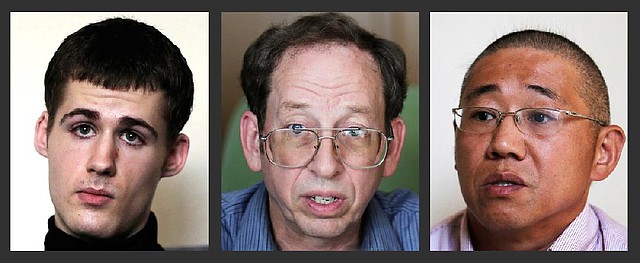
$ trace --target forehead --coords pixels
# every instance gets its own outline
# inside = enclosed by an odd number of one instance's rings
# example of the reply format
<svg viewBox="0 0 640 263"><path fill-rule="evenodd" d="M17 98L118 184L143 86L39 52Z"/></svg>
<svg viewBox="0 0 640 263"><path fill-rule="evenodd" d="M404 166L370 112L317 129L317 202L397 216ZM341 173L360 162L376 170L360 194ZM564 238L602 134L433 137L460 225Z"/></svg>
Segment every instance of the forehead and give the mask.
<svg viewBox="0 0 640 263"><path fill-rule="evenodd" d="M511 95L536 94L560 101L569 102L579 97L578 90L583 83L580 72L575 63L553 52L531 48L506 48L484 57L477 62L470 71L468 78L461 97L461 102L473 99L481 95L497 92ZM542 87L542 90L535 87Z"/></svg>
<svg viewBox="0 0 640 263"><path fill-rule="evenodd" d="M340 77L351 76L358 74L362 77L371 77L370 74L376 75L376 78L380 78L380 72L375 60L368 52L361 50L355 46L350 44L331 43L318 44L288 48L283 54L273 73L274 79L278 79L283 76L310 73L324 73L324 76L320 75L314 75L319 80L329 81L333 79L336 83ZM326 83L329 85L333 83Z"/></svg>
<svg viewBox="0 0 640 263"><path fill-rule="evenodd" d="M272 91L270 96L275 96L277 100L298 99L306 100L311 104L321 104L325 99L336 98L347 98L372 99L377 100L382 93L382 78L376 62L370 54L351 45L331 44L326 44L292 48L285 51L272 76Z"/></svg>
<svg viewBox="0 0 640 263"><path fill-rule="evenodd" d="M110 117L117 118L125 116L141 118L159 124L164 120L163 116L164 92L151 92L143 89L131 90L114 90L94 85L88 82L83 82L71 81L66 86L64 90L64 95L62 100L56 118L71 110L78 108L86 108L100 113L105 118Z"/></svg>

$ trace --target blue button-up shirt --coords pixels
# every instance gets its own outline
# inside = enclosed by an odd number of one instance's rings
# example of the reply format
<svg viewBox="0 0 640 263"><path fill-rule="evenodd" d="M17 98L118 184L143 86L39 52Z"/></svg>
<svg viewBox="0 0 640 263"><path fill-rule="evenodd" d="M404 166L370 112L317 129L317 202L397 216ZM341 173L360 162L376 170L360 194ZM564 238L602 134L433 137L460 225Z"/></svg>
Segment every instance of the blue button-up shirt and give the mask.
<svg viewBox="0 0 640 263"><path fill-rule="evenodd" d="M387 193L377 191L363 214L363 236L361 242L361 249L367 251L417 251L419 247L419 201L416 194L408 190L400 189ZM276 245L272 234L268 212L268 197L265 184L261 182L246 189L223 193L222 198L221 220L222 226L221 237L222 250L245 251L271 251L276 250Z"/></svg>

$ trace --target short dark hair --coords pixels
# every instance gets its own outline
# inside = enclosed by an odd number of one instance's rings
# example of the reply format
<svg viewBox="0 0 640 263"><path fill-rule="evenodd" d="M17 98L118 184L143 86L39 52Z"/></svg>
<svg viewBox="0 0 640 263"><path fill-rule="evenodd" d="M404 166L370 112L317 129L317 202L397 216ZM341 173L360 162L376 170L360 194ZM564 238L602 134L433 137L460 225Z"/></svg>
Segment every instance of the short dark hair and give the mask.
<svg viewBox="0 0 640 263"><path fill-rule="evenodd" d="M194 88L192 73L180 51L167 37L154 27L129 18L109 18L102 21L86 25L65 38L50 61L45 76L45 104L50 116L48 126L48 133L52 127L55 114L62 102L67 85L72 81L86 81L106 89L127 91L141 89L153 92L164 91L165 100L163 116L167 122L168 141L174 140L188 120L192 109Z"/></svg>
<svg viewBox="0 0 640 263"><path fill-rule="evenodd" d="M500 50L508 48L518 48L522 47L533 48L554 53L572 62L581 74L583 84L578 87L578 93L589 109L592 116L609 124L610 122L610 111L608 89L602 74L598 67L592 58L578 45L564 36L551 32L529 29L509 33L499 38L492 43L476 58L467 71L463 80L461 93L464 91L473 68L479 60Z"/></svg>
<svg viewBox="0 0 640 263"><path fill-rule="evenodd" d="M266 109L266 102L271 90L271 80L272 74L286 50L313 45L336 43L346 45L350 44L370 54L376 62L379 68L383 85L383 91L385 103L385 120L387 132L391 132L390 121L399 115L402 110L407 91L406 68L406 58L403 50L399 45L391 41L378 37L359 26L353 18L339 13L321 13L301 17L290 25L273 25L265 31L249 46L244 55L243 66L241 72L241 84L248 103L249 108L257 117L260 131L264 128Z"/></svg>

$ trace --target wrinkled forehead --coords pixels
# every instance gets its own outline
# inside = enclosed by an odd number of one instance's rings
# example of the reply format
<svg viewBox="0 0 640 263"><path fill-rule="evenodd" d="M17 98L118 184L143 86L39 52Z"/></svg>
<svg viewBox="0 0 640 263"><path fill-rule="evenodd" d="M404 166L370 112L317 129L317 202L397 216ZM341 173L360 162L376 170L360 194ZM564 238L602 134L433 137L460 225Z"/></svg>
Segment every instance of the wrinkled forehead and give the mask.
<svg viewBox="0 0 640 263"><path fill-rule="evenodd" d="M331 45L311 46L301 49L288 51L274 71L272 78L272 87L267 104L268 112L279 113L294 110L320 111L327 115L337 114L338 111L343 111L367 115L384 116L383 82L378 68L371 55L352 45L345 45L333 44Z"/></svg>
<svg viewBox="0 0 640 263"><path fill-rule="evenodd" d="M343 60L361 60L363 61L362 65L379 73L379 67L373 56L368 51L358 48L355 44L332 41L325 41L327 42L314 43L302 45L292 46L285 49L274 69L274 72L284 64L285 65L293 63L310 54L323 54L327 55L332 54L337 54Z"/></svg>
<svg viewBox="0 0 640 263"><path fill-rule="evenodd" d="M460 103L464 103L486 95L496 93L504 93L510 96L522 96L539 95L565 103L579 96L578 92L583 82L582 77L575 63L553 52L531 48L506 48L483 57L476 62L469 71L464 82L460 98Z"/></svg>

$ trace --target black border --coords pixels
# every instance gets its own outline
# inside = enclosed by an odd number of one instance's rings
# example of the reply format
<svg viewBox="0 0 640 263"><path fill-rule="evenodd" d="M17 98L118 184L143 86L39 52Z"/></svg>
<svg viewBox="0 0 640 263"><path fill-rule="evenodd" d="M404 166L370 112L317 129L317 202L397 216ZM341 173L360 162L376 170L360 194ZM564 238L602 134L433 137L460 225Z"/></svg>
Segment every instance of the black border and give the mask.
<svg viewBox="0 0 640 263"><path fill-rule="evenodd" d="M417 252L346 252L342 253L330 252L220 252L219 204L220 196L221 140L220 117L216 105L220 105L220 68L220 12L246 11L403 11L420 13L420 87L427 88L428 67L424 66L428 62L429 24L429 11L582 11L617 11L628 12L629 36L628 87L635 87L636 52L632 49L636 42L635 14L631 1L582 2L578 4L544 0L527 2L523 1L430 1L409 0L379 1L361 1L329 0L312 2L308 1L281 1L239 0L229 1L183 0L175 2L122 0L102 1L72 1L22 0L22 1L2 1L2 34L6 36L3 42L2 77L5 87L9 87L9 43L9 13L13 11L190 11L209 12L210 26L210 92L210 133L210 220L210 236L209 251L138 252L11 252L9 245L10 239L9 212L2 217L2 245L5 250L2 262L14 262L18 259L26 259L78 261L109 262L118 259L170 262L183 259L193 262L202 262L221 259L240 260L252 259L265 260L299 260L324 262L336 255L343 261L363 260L391 260L395 261L444 260L528 260L534 261L550 258L562 260L585 259L592 257L598 261L607 257L617 262L630 261L636 249L633 224L629 229L629 252L576 253L507 252L479 252L473 253L451 252L429 252L427 230L429 225L426 221L428 208L427 190L420 195L421 208L421 250ZM3 211L9 211L10 186L9 177L9 134L4 134L1 147L6 155L2 158L4 173ZM629 157L633 157L632 152L635 141L631 131L635 130L631 125L627 133L627 144ZM2 112L9 112L10 98L9 94L2 96ZM427 132L428 114L421 114L421 131L426 136ZM427 111L428 92L421 92L421 111ZM429 171L423 164L420 168L421 178L427 178ZM634 222L636 209L629 209L629 222ZM428 180L420 180L420 189L429 189ZM628 185L636 186L637 178L629 175ZM1 123L10 123L8 114L2 114ZM420 149L428 149L426 140L421 140ZM428 154L421 154L421 163L427 163ZM636 91L629 89L628 97L635 98ZM635 192L630 190L629 199L635 200ZM630 104L628 112L634 112L635 104ZM9 133L9 129L2 129L2 133ZM631 165L628 174L634 174ZM2 91L9 93L9 88ZM30 173L25 167L25 174Z"/></svg>

